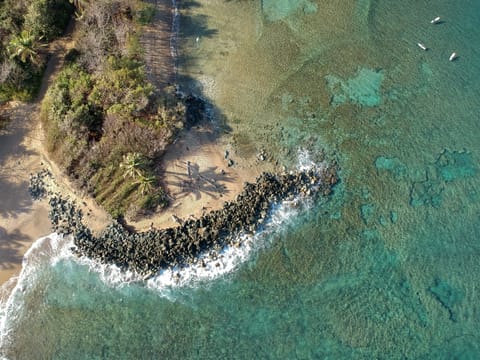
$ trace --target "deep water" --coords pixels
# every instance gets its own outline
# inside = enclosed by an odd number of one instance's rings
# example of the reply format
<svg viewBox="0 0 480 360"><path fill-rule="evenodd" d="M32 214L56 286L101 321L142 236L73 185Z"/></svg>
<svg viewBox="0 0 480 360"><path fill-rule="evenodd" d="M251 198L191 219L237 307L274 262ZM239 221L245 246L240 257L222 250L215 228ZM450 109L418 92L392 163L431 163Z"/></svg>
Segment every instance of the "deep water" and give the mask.
<svg viewBox="0 0 480 360"><path fill-rule="evenodd" d="M190 88L209 99L218 122L229 126L239 156L255 154L262 149L278 165L295 166L300 147L314 158L322 151L339 162L341 182L331 199L294 212L257 240L264 245L255 247L234 270L208 281L195 282L180 287L134 282L127 284L112 283L86 264L76 261L57 249L35 249L28 278L3 305L0 326L9 333L3 334L0 353L10 359L52 358L57 359L189 359L269 359L480 359L480 156L480 2L364 0L351 1L279 0L182 1L179 41L178 78L183 89ZM444 21L434 26L429 21L439 15ZM453 50L459 55L456 61L448 61ZM419 42L428 46L427 52L416 46ZM50 253L56 254L54 263L48 260Z"/></svg>

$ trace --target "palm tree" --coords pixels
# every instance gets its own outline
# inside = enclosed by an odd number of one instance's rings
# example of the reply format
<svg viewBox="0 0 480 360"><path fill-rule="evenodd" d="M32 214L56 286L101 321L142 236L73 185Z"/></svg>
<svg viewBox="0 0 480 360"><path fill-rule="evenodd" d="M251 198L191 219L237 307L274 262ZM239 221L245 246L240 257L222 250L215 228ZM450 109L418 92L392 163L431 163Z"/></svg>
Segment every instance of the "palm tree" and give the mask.
<svg viewBox="0 0 480 360"><path fill-rule="evenodd" d="M129 153L123 156L123 161L119 166L125 170L124 177L129 176L135 178L143 176L143 172L148 164L148 159L140 153L135 152Z"/></svg>
<svg viewBox="0 0 480 360"><path fill-rule="evenodd" d="M141 175L137 181L135 182L139 184L139 185L142 195L149 192L153 189L153 187L156 182L156 177L152 175Z"/></svg>
<svg viewBox="0 0 480 360"><path fill-rule="evenodd" d="M27 31L23 31L18 35L13 37L10 41L7 47L7 50L11 59L17 59L24 63L29 61L33 64L38 64L39 59L38 56L38 52L37 52L39 48L45 46L45 44L39 44L38 41L33 34Z"/></svg>

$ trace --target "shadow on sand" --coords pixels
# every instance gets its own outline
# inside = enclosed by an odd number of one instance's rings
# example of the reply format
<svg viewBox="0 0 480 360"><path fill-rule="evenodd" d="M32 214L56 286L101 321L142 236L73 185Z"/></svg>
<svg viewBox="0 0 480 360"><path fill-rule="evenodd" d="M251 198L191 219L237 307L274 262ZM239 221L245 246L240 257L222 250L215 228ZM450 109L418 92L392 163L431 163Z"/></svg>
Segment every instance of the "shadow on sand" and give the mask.
<svg viewBox="0 0 480 360"><path fill-rule="evenodd" d="M180 91L188 96L192 95L196 100L187 105L187 122L184 129L174 143L168 147L162 162L175 160L177 164L176 169L162 167L160 171L163 184L166 188L170 187L176 190L168 195L173 199L178 200L193 195L195 200L199 200L205 195L217 200L230 192L225 183L232 183L236 181L235 177L224 169L218 167L218 164L212 164L202 168L193 160L189 159L188 154L198 154L203 147L216 143L222 135L231 132L231 128L227 125L225 114L206 96L201 83L197 80L185 74L189 66L195 66L199 59L193 55L191 51L184 51L183 49L194 43L196 38L215 37L219 31L208 27L208 18L203 15L190 16L187 11L192 8L199 8L204 5L197 1L179 1L181 15L177 46L179 47L175 61L178 67L183 70L176 75L176 82Z"/></svg>
<svg viewBox="0 0 480 360"><path fill-rule="evenodd" d="M32 204L32 200L28 193L28 186L29 172L25 166L25 160L38 154L34 151L27 148L24 143L30 131L29 124L30 113L28 111L32 110L33 106L29 104L21 104L17 108L6 111L4 115L10 118L10 122L0 134L0 217L7 218L11 217L15 218L21 213L28 211Z"/></svg>
<svg viewBox="0 0 480 360"><path fill-rule="evenodd" d="M8 233L4 228L0 226L0 270L6 270L13 269L22 263L25 242L29 241L29 237L22 233L18 229L12 232Z"/></svg>

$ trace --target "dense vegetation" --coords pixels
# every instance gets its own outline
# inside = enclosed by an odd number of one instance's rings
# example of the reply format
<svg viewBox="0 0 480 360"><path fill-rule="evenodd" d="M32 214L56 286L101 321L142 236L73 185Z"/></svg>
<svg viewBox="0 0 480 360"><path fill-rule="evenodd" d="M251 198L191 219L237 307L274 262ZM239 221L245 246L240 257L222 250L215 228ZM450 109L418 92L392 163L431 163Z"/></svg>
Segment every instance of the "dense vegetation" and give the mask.
<svg viewBox="0 0 480 360"><path fill-rule="evenodd" d="M66 64L47 94L42 105L42 120L46 135L46 146L55 161L61 165L78 185L88 192L116 218L128 214L132 217L166 204L166 198L159 182L159 171L155 165L177 130L183 127L185 112L183 103L174 96L173 91L163 89L161 93L147 81L141 48L138 39L146 8L141 2L132 0L99 0L77 4L77 14L80 27L76 48L67 53Z"/></svg>
<svg viewBox="0 0 480 360"><path fill-rule="evenodd" d="M34 96L39 86L47 58L46 44L63 32L73 12L73 7L68 0L0 0L0 103L13 99L28 100Z"/></svg>

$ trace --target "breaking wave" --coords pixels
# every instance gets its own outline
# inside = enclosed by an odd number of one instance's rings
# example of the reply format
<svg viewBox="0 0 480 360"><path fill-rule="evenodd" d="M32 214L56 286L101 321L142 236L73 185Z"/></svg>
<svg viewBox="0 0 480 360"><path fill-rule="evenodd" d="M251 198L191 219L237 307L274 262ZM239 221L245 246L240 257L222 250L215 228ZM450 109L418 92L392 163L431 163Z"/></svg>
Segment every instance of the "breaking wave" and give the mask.
<svg viewBox="0 0 480 360"><path fill-rule="evenodd" d="M73 261L84 266L85 270L100 278L105 285L111 287L121 287L135 284L156 291L162 296L173 299L176 290L201 286L212 280L224 277L252 258L261 249L268 247L272 242L273 236L295 220L299 214L313 205L311 199L298 196L288 201L284 201L274 206L268 219L257 233L253 235L241 234L239 244L234 246L226 246L219 250L211 250L200 255L195 264L163 270L157 275L147 280L142 279L137 273L123 270L114 265L103 264L85 257L77 257L73 255L71 249L74 245L72 236L64 237L55 233L41 238L34 242L24 256L21 272L18 277L5 284L0 290L0 349L6 346L17 321L20 320L25 299L30 289L33 288L41 274L60 261ZM317 164L311 160L309 153L305 151L300 151L297 166L299 170L315 169L320 172L327 167L325 163ZM16 280L15 286L11 289Z"/></svg>

